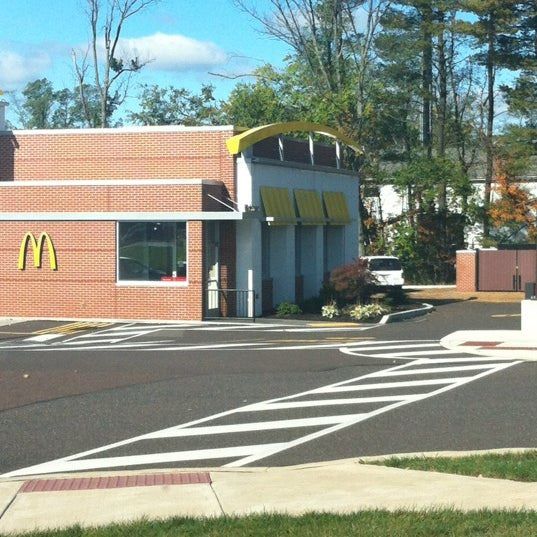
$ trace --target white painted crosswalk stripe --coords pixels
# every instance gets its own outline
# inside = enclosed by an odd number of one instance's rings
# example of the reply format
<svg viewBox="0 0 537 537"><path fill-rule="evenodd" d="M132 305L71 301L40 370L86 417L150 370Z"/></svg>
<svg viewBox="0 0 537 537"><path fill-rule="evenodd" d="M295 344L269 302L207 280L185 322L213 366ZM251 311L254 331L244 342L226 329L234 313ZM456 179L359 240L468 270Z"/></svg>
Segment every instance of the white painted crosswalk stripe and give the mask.
<svg viewBox="0 0 537 537"><path fill-rule="evenodd" d="M434 374L449 372L466 371L480 371L490 369L494 369L501 366L508 365L507 363L497 363L493 364L470 365L464 366L443 367L433 368L415 368L402 371L389 371L376 373L371 377L382 377L405 376L409 376L427 374L433 373ZM423 365L419 362L412 365Z"/></svg>
<svg viewBox="0 0 537 537"><path fill-rule="evenodd" d="M426 356L441 355L454 355L459 354L460 356L460 351L454 350L443 349L441 350L417 351L416 352L408 351L389 353L385 356L396 357L405 357L409 356L414 357Z"/></svg>
<svg viewBox="0 0 537 537"><path fill-rule="evenodd" d="M376 383L356 385L343 385L332 387L332 386L320 388L312 391L312 393L333 393L355 391L382 390L387 389L413 387L452 384L464 380L470 379L473 377L459 377L455 378L450 378L426 380L419 380L395 382Z"/></svg>
<svg viewBox="0 0 537 537"><path fill-rule="evenodd" d="M190 461L220 459L249 456L262 453L267 450L280 449L283 444L277 443L275 444L249 445L244 446L209 449L190 450L174 452L100 458L76 460L59 460L27 468L30 472L25 475L44 473L55 473L101 469L107 468L136 466L160 463L164 464L168 463Z"/></svg>
<svg viewBox="0 0 537 537"><path fill-rule="evenodd" d="M152 432L56 460L10 472L7 476L20 476L44 473L78 471L111 468L136 467L159 464L164 465L186 463L190 461L221 461L224 466L234 467L243 466L370 419L392 410L436 396L510 367L519 363L477 357L447 355L438 358L441 349L437 342L425 341L392 341L387 344L392 347L400 343L407 357L405 363L303 392L246 405L183 424ZM349 343L347 350L377 358L375 342L364 341ZM171 448L161 453L154 452L152 441L175 442ZM332 415L334 408L353 405L356 412ZM114 449L128 446L132 454L117 456ZM288 441L274 442L277 431L284 431ZM256 444L250 444L252 433L259 434L262 441ZM186 440L190 442L187 449L175 449ZM430 360L423 353L425 348L431 348ZM374 395L360 396L360 392L373 391ZM418 378L427 374L434 378ZM324 399L319 395L335 395ZM416 388L418 393L410 393L412 388ZM190 449L193 442L197 449Z"/></svg>
<svg viewBox="0 0 537 537"><path fill-rule="evenodd" d="M257 405L253 405L248 407L243 410L245 412L262 411L288 409L299 408L303 408L323 406L346 405L390 402L394 402L411 399L415 395L397 395L393 396L386 396L372 397L354 398L334 399L316 400L292 402L268 403L261 403Z"/></svg>
<svg viewBox="0 0 537 537"><path fill-rule="evenodd" d="M269 421L210 426L204 427L195 427L183 429L168 430L163 432L159 431L146 435L146 439L187 437L217 434L224 434L259 431L296 428L313 427L325 425L330 425L342 423L361 417L363 414L358 413L320 417Z"/></svg>

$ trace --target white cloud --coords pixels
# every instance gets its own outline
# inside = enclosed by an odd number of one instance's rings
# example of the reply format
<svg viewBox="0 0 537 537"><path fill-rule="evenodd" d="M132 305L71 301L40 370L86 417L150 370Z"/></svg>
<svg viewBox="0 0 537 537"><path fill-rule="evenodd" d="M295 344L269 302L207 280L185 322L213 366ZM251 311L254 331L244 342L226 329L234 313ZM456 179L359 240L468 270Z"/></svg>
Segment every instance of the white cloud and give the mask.
<svg viewBox="0 0 537 537"><path fill-rule="evenodd" d="M144 61L150 61L146 68L150 70L171 71L201 70L226 63L228 59L228 55L214 43L206 41L201 41L177 34L167 34L158 32L152 35L138 38L123 38L120 44L121 48L120 56L127 59L137 56Z"/></svg>
<svg viewBox="0 0 537 537"><path fill-rule="evenodd" d="M46 76L45 73L52 65L52 61L50 57L46 52L38 50L32 50L21 53L5 48L0 48L0 88L8 90L15 89L27 82Z"/></svg>

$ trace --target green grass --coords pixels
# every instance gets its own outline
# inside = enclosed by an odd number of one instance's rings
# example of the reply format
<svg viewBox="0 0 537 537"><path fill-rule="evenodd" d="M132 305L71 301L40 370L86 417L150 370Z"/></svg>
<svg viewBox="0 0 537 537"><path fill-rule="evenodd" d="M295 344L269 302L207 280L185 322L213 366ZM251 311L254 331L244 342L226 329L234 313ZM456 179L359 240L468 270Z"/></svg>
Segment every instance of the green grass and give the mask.
<svg viewBox="0 0 537 537"><path fill-rule="evenodd" d="M530 451L522 453L488 454L452 458L446 457L392 458L371 463L374 464L407 469L431 471L471 476L479 476L529 482L537 482L537 451Z"/></svg>
<svg viewBox="0 0 537 537"><path fill-rule="evenodd" d="M25 537L169 537L174 536L197 537L254 537L277 536L316 537L434 537L438 536L461 537L487 536L502 537L526 537L537 534L537 513L528 511L483 511L467 513L449 510L422 512L406 512L366 511L350 515L310 514L299 517L293 517L281 515L262 515L239 518L226 517L210 519L175 518L156 522L145 521L122 525L114 525L93 529L72 528L60 531L26 533Z"/></svg>

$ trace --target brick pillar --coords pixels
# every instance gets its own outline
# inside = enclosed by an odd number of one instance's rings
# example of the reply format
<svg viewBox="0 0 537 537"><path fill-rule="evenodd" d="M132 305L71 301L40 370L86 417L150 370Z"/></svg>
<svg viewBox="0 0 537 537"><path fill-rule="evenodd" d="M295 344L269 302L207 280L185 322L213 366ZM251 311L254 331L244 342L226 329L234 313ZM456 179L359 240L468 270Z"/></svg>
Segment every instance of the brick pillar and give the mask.
<svg viewBox="0 0 537 537"><path fill-rule="evenodd" d="M474 250L461 250L456 252L456 291L471 292L477 291L477 252Z"/></svg>
<svg viewBox="0 0 537 537"><path fill-rule="evenodd" d="M187 225L188 241L188 259L189 303L189 318L195 320L203 319L204 313L204 273L203 250L204 246L203 237L203 222L199 221L188 221Z"/></svg>
<svg viewBox="0 0 537 537"><path fill-rule="evenodd" d="M220 244L219 254L220 256L219 262L220 270L220 287L223 289L232 289L236 288L236 237L235 222L231 221L222 221L220 224L220 236L219 240ZM221 304L222 316L236 316L236 297L234 293L225 296L225 301Z"/></svg>

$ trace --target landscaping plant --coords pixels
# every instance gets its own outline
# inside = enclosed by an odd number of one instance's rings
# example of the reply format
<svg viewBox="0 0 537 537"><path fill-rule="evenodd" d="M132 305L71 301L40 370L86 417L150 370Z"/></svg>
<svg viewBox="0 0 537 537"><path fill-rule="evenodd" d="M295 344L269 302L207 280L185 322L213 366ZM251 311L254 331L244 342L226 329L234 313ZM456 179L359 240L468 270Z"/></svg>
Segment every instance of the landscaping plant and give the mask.
<svg viewBox="0 0 537 537"><path fill-rule="evenodd" d="M334 301L333 301L328 304L324 305L321 309L321 313L323 317L331 319L340 316L341 313L339 308L336 302Z"/></svg>
<svg viewBox="0 0 537 537"><path fill-rule="evenodd" d="M278 317L286 317L292 315L298 315L302 313L301 308L296 304L288 302L283 302L278 305L276 309L276 313Z"/></svg>
<svg viewBox="0 0 537 537"><path fill-rule="evenodd" d="M370 271L367 266L367 261L362 259L357 259L350 263L333 269L330 275L329 284L334 296L333 297L339 304L350 303L362 303L367 302L375 291L376 278Z"/></svg>
<svg viewBox="0 0 537 537"><path fill-rule="evenodd" d="M344 314L347 315L354 320L365 320L387 314L390 310L386 307L379 304L369 304L363 305L359 304L355 304L346 307L343 311Z"/></svg>

